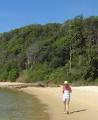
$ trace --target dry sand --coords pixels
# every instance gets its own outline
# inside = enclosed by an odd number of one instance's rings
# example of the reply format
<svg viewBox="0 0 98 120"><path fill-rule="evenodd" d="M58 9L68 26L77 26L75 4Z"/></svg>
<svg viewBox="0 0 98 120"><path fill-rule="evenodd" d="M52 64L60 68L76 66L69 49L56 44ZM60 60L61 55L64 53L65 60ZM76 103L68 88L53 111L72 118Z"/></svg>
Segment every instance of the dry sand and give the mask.
<svg viewBox="0 0 98 120"><path fill-rule="evenodd" d="M21 86L25 84L26 83L22 83L12 82L0 82L0 87L3 88L12 87Z"/></svg>
<svg viewBox="0 0 98 120"><path fill-rule="evenodd" d="M64 108L62 100L62 87L51 88L49 87L44 88L40 87L29 87L20 89L20 90L25 92L36 96L43 104L47 105L47 110L49 114L50 118L50 120L98 120L98 87L96 86L88 86L84 87L72 87L73 92L71 94L70 110L70 114L68 115L64 114L63 111ZM8 83L10 82L2 83L4 82L0 83L0 87L8 87L13 86L13 87L24 84L25 83Z"/></svg>
<svg viewBox="0 0 98 120"><path fill-rule="evenodd" d="M96 86L90 86L88 87L72 87L73 92L71 94L70 110L70 114L68 115L64 114L63 111L64 107L62 101L62 87L54 88L47 87L45 88L37 87L39 88L33 87L22 88L21 90L27 92L27 93L35 95L40 101L48 106L47 109L49 113L50 119L51 120L98 120L98 87Z"/></svg>

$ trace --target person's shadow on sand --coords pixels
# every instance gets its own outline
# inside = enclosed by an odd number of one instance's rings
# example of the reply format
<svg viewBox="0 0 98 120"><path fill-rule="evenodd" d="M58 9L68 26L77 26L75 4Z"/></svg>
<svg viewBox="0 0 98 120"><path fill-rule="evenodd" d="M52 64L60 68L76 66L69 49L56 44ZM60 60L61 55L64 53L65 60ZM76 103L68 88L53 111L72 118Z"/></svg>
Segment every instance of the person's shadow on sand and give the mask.
<svg viewBox="0 0 98 120"><path fill-rule="evenodd" d="M81 110L76 110L69 113L72 114L78 112L88 111L86 110L88 109L79 109Z"/></svg>

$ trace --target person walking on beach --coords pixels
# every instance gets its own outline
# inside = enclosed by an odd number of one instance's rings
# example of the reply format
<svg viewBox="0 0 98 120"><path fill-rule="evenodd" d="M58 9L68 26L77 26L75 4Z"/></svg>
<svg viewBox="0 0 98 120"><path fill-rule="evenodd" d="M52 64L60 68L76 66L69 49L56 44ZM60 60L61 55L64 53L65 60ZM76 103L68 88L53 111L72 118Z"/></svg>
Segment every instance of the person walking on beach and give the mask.
<svg viewBox="0 0 98 120"><path fill-rule="evenodd" d="M64 113L70 114L69 113L69 108L70 98L70 94L72 91L72 90L69 84L68 85L68 81L64 81L63 90L62 89L63 94L63 98L64 106Z"/></svg>

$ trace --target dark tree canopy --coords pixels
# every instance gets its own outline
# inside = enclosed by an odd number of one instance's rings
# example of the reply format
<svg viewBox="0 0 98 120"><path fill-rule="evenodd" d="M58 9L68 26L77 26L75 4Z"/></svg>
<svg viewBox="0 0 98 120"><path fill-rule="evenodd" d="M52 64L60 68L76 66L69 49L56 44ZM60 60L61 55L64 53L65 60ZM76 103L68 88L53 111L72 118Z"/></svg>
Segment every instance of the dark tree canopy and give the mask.
<svg viewBox="0 0 98 120"><path fill-rule="evenodd" d="M43 81L48 82L50 81L56 83L60 83L65 80L69 80L70 82L85 81L89 81L93 82L98 79L98 17L96 16L92 16L88 18L83 18L83 16L78 16L74 18L75 19L65 21L63 24L56 23L52 23L44 25L32 25L17 29L13 30L9 32L0 34L0 80L3 81L14 81L19 80L24 82L28 82Z"/></svg>

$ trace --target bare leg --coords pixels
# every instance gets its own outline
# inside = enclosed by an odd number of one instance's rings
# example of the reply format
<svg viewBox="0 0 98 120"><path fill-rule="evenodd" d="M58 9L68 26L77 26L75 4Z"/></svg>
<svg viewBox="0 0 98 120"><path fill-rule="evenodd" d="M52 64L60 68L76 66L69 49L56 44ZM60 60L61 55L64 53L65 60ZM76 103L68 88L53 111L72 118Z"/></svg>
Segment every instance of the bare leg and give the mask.
<svg viewBox="0 0 98 120"><path fill-rule="evenodd" d="M66 99L64 102L64 112L66 112Z"/></svg>
<svg viewBox="0 0 98 120"><path fill-rule="evenodd" d="M68 115L69 113L69 106L70 100L66 100L66 109Z"/></svg>

